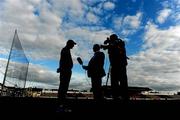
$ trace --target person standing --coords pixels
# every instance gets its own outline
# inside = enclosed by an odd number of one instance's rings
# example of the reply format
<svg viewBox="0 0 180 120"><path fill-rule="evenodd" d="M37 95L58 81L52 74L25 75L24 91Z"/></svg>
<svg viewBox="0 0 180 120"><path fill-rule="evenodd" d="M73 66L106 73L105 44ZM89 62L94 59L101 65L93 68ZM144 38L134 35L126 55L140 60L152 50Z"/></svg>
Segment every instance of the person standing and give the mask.
<svg viewBox="0 0 180 120"><path fill-rule="evenodd" d="M60 56L59 67L57 70L57 73L60 73L60 83L58 91L58 99L63 102L65 101L63 100L65 100L69 85L72 73L73 63L71 54L70 49L72 49L76 43L72 40L68 40L65 47L61 50Z"/></svg>
<svg viewBox="0 0 180 120"><path fill-rule="evenodd" d="M119 99L120 95L124 101L129 99L128 92L128 85L126 69L128 56L127 58L126 53L125 44L123 40L119 39L117 35L116 34L112 34L104 43L105 45L100 46L104 49L108 49L109 58L111 67L111 81L112 97L115 99Z"/></svg>
<svg viewBox="0 0 180 120"><path fill-rule="evenodd" d="M88 64L88 66L84 66L83 64L83 69L87 70L88 77L92 78L91 79L92 86L92 90L94 98L96 101L100 101L103 100L102 89L102 76L103 78L106 74L105 73L104 67L103 69L105 56L104 53L100 51L100 45L96 44L95 43L93 47L94 55L90 60Z"/></svg>

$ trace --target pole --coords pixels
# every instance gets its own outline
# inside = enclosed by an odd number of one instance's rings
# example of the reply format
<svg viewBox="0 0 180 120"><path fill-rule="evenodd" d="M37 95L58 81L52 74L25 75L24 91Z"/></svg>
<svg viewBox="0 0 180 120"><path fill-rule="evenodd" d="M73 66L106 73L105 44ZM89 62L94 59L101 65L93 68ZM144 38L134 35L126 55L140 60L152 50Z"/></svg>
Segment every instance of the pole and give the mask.
<svg viewBox="0 0 180 120"><path fill-rule="evenodd" d="M28 71L27 69L26 74L26 76L24 86L24 90L25 88L27 79ZM28 68L29 64L29 62L27 66Z"/></svg>
<svg viewBox="0 0 180 120"><path fill-rule="evenodd" d="M28 73L28 69L26 72L26 76L24 85L23 92L22 96L26 96L26 92L27 94L26 90L27 91L25 87L26 87L27 77ZM29 62L27 66L28 68L29 66Z"/></svg>
<svg viewBox="0 0 180 120"><path fill-rule="evenodd" d="M109 69L106 82L106 88L108 84L108 81L111 69L111 65L110 64Z"/></svg>
<svg viewBox="0 0 180 120"><path fill-rule="evenodd" d="M17 34L17 30L16 28L13 40L11 45L10 52L8 58L8 60L5 71L3 82L1 89L1 96L3 96L3 92L6 78L7 74L7 72L8 68L11 55L12 51L13 43L14 45L15 35Z"/></svg>

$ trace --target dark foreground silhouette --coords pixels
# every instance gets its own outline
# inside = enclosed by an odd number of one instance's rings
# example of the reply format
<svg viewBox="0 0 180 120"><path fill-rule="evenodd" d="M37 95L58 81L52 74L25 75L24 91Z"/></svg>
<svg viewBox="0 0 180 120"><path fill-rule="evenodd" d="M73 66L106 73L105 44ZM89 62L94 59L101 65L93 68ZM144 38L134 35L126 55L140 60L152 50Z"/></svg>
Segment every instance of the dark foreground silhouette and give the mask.
<svg viewBox="0 0 180 120"><path fill-rule="evenodd" d="M180 101L178 100L131 100L127 102L121 101L122 100L117 101L109 100L105 100L100 103L98 103L91 99L67 99L65 103L65 107L63 108L59 107L58 104L58 99L56 98L20 98L4 97L0 97L0 105L1 107L0 112L3 113L25 113L29 114L30 113L55 113L59 114L64 113L76 113L83 114L85 113L90 114L94 113L107 115L111 113L118 115L139 115L143 114L150 115L160 115L158 114L168 115L171 113L177 112L180 107Z"/></svg>

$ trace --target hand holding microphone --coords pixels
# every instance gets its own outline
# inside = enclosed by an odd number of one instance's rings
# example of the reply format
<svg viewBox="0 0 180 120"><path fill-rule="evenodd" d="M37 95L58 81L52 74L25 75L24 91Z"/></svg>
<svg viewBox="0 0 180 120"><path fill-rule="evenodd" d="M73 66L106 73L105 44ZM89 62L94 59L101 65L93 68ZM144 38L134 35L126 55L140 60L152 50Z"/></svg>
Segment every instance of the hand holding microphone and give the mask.
<svg viewBox="0 0 180 120"><path fill-rule="evenodd" d="M77 57L77 60L80 65L81 65L83 69L88 70L88 66L84 66L83 63L82 59L79 57Z"/></svg>
<svg viewBox="0 0 180 120"><path fill-rule="evenodd" d="M83 65L83 62L81 58L79 57L77 57L77 60L80 65Z"/></svg>

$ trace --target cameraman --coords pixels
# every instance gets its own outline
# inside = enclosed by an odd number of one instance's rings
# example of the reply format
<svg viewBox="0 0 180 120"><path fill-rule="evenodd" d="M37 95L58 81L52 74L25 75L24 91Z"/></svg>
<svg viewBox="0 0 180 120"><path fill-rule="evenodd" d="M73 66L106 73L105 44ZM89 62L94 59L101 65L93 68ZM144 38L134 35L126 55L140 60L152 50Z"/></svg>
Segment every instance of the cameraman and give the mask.
<svg viewBox="0 0 180 120"><path fill-rule="evenodd" d="M107 48L109 56L109 57L111 68L111 81L112 95L113 99L119 99L120 95L124 101L129 99L128 92L128 86L126 70L127 63L127 59L125 45L124 41L120 40L116 34L113 34L109 36L111 37L106 39L108 40L104 41L104 45L101 45L101 49L102 47L105 51Z"/></svg>

